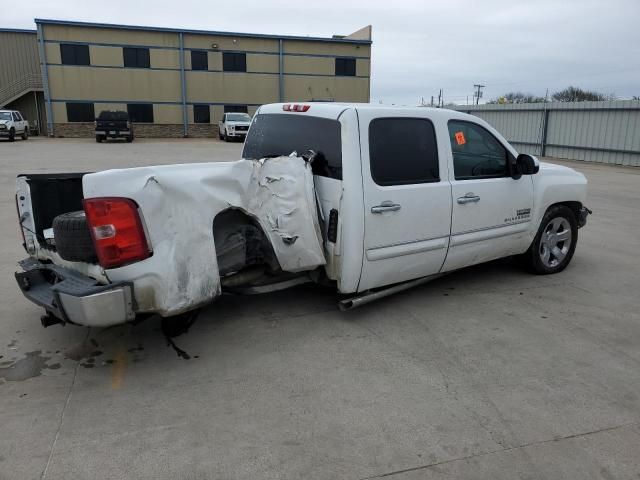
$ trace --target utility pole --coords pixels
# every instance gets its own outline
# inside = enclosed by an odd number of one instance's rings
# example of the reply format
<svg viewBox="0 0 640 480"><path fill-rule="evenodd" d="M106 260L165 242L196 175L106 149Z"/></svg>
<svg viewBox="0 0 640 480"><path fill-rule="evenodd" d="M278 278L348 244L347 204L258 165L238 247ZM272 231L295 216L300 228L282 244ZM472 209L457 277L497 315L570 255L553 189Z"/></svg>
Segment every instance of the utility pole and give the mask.
<svg viewBox="0 0 640 480"><path fill-rule="evenodd" d="M430 106L433 107L434 105L434 97L432 94L431 99L431 101Z"/></svg>
<svg viewBox="0 0 640 480"><path fill-rule="evenodd" d="M474 88L476 89L476 92L474 96L476 97L476 105L480 104L479 103L479 100L482 96L482 88L486 87L484 86L486 85L474 84Z"/></svg>
<svg viewBox="0 0 640 480"><path fill-rule="evenodd" d="M439 109L441 105L442 93L442 89L440 89L438 99L438 107Z"/></svg>

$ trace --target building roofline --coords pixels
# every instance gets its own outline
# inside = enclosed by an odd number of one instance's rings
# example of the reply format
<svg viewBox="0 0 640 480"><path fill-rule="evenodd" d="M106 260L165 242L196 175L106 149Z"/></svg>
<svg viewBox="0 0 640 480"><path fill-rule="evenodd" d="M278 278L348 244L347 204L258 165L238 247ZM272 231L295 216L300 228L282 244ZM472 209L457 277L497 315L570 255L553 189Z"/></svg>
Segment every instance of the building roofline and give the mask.
<svg viewBox="0 0 640 480"><path fill-rule="evenodd" d="M4 28L0 27L0 32L5 33L19 33L36 34L37 30L26 29L8 28Z"/></svg>
<svg viewBox="0 0 640 480"><path fill-rule="evenodd" d="M291 40L309 41L333 43L359 44L370 45L372 40L365 40L342 38L313 37L305 36L281 35L236 32L229 32L183 29L133 25L112 24L87 22L45 19L34 18L35 24L85 27L111 29L118 29L144 31L148 31L202 35L230 36L239 37Z"/></svg>

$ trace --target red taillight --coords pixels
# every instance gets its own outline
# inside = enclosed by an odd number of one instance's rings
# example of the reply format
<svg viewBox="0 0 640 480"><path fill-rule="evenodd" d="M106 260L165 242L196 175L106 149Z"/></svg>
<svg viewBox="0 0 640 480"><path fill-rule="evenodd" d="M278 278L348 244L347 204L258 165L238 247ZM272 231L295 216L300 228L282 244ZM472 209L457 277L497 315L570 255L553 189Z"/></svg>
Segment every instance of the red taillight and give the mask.
<svg viewBox="0 0 640 480"><path fill-rule="evenodd" d="M310 105L292 104L287 104L283 105L283 111L300 112L306 112L310 109Z"/></svg>
<svg viewBox="0 0 640 480"><path fill-rule="evenodd" d="M128 198L97 198L85 199L83 202L88 224L95 246L100 265L105 268L113 268L148 258L151 254L143 226L136 203Z"/></svg>

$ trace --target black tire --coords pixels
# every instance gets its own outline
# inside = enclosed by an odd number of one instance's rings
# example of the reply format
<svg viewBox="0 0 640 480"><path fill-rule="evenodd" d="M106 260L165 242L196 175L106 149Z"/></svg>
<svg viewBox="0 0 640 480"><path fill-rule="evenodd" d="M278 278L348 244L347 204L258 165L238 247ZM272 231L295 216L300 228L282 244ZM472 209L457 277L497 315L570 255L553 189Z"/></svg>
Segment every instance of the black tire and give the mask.
<svg viewBox="0 0 640 480"><path fill-rule="evenodd" d="M132 143L134 138L133 135L130 135L126 137L126 142L128 143Z"/></svg>
<svg viewBox="0 0 640 480"><path fill-rule="evenodd" d="M97 135L96 134L95 139L97 143L101 143L103 141L103 137L101 135Z"/></svg>
<svg viewBox="0 0 640 480"><path fill-rule="evenodd" d="M29 131L28 127L25 127L21 138L23 139L21 140L27 140L29 136Z"/></svg>
<svg viewBox="0 0 640 480"><path fill-rule="evenodd" d="M574 254L578 239L578 230L577 221L574 212L566 206L562 205L556 205L549 208L543 217L536 236L533 241L527 252L522 255L522 260L530 272L541 275L558 273L565 269L570 262ZM551 254L547 261L543 260L548 246L542 237L553 229L553 222L562 224L560 233L570 232L569 245L565 245L566 241L559 241L559 252L566 250L560 261L556 258L555 264L553 259L554 255Z"/></svg>
<svg viewBox="0 0 640 480"><path fill-rule="evenodd" d="M228 142L228 138L226 134L227 133L223 133L221 134L222 136L222 140L225 140L223 141Z"/></svg>
<svg viewBox="0 0 640 480"><path fill-rule="evenodd" d="M222 132L220 129L218 135L219 136L219 140L223 140L223 137Z"/></svg>
<svg viewBox="0 0 640 480"><path fill-rule="evenodd" d="M10 129L9 136L9 140L10 142L14 142L15 140L15 129L13 127Z"/></svg>
<svg viewBox="0 0 640 480"><path fill-rule="evenodd" d="M92 263L97 263L97 256L86 219L84 211L75 211L60 215L54 218L53 226L56 249L59 255L65 260Z"/></svg>

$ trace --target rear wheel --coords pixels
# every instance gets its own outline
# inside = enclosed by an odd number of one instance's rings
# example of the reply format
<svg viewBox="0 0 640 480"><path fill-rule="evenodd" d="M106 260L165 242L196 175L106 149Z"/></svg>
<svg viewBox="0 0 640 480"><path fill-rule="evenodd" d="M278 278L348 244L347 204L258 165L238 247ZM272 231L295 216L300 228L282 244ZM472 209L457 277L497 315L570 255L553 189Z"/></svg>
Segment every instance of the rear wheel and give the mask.
<svg viewBox="0 0 640 480"><path fill-rule="evenodd" d="M550 274L557 273L565 269L570 262L574 254L578 237L577 221L572 210L563 205L557 205L550 208L545 214L533 243L523 257L529 269L535 274Z"/></svg>
<svg viewBox="0 0 640 480"><path fill-rule="evenodd" d="M21 137L23 141L24 140L27 140L29 136L29 131L28 127L25 127Z"/></svg>

